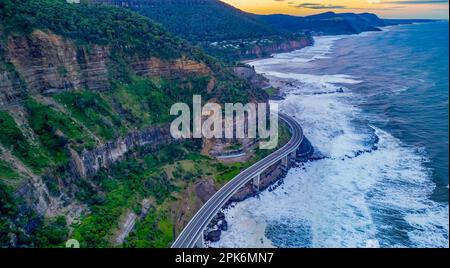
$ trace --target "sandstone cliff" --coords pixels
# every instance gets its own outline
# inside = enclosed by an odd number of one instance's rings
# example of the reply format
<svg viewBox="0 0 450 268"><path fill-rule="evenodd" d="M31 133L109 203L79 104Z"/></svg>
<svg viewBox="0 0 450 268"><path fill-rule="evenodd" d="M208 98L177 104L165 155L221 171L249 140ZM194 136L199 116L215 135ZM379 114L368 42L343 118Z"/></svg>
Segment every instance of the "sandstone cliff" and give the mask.
<svg viewBox="0 0 450 268"><path fill-rule="evenodd" d="M8 40L5 55L6 59L14 66L17 72L26 84L29 93L50 94L73 89L106 90L110 87L109 66L111 62L111 48L107 46L94 45L84 46L77 45L72 41L57 35L39 30L35 30L30 36L10 37ZM135 74L149 77L164 76L175 77L189 74L200 75L207 75L212 73L207 65L184 57L178 59L166 60L153 57L148 58L136 56L126 58ZM0 75L0 103L5 104L19 100L24 94L19 85L20 81L14 72L2 71Z"/></svg>
<svg viewBox="0 0 450 268"><path fill-rule="evenodd" d="M254 58L252 57L260 58L269 56L275 53L282 53L300 49L313 44L312 38L308 37L304 37L296 40L287 40L280 43L271 44L263 45L256 45L256 46L241 52L241 56L243 56L246 58Z"/></svg>
<svg viewBox="0 0 450 268"><path fill-rule="evenodd" d="M6 41L0 45L0 108L14 115L16 108L22 107L22 101L31 96L39 98L69 91L85 91L98 92L110 90L113 79L111 75L111 69L116 63L112 61L112 48L106 45L86 44L80 45L75 41L47 31L39 30L34 30L30 35L9 35ZM159 126L154 126L132 131L121 137L99 144L96 148L79 153L69 147L71 160L69 174L74 177L91 177L101 168L108 168L114 163L122 159L127 152L146 146L150 150L155 149L159 146L175 142L172 138L169 131L169 124ZM39 215L58 215L63 211L70 218L80 214L82 206L74 204L72 200L67 196L52 197L47 186L42 179L42 175L35 174L22 163L20 159L10 157L13 167L23 167L17 170L27 178L16 190L16 195L24 201L24 209L31 209ZM165 59L154 57L145 57L137 55L123 56L129 69L136 75L144 77L166 77L172 79L182 77L186 75L201 76L214 76L207 64L184 57L173 59ZM207 91L213 91L214 84L209 83ZM24 122L16 122L20 125ZM5 149L5 153L11 153Z"/></svg>
<svg viewBox="0 0 450 268"><path fill-rule="evenodd" d="M125 154L133 149L135 149L147 145L149 150L155 150L158 146L176 142L170 135L170 129L169 125L165 125L161 127L156 126L144 129L144 130L134 132L127 134L124 138L120 138L102 145L92 150L82 152L80 156L73 152L73 157L72 166L74 169L74 174L82 177L93 176L101 168L108 168L114 163L122 159Z"/></svg>
<svg viewBox="0 0 450 268"><path fill-rule="evenodd" d="M313 38L309 35L302 35L295 35L289 36L280 35L257 39L247 39L229 40L204 44L202 45L207 51L224 59L234 61L238 58L242 60L269 57L275 53L282 53L297 50L313 44L314 42Z"/></svg>

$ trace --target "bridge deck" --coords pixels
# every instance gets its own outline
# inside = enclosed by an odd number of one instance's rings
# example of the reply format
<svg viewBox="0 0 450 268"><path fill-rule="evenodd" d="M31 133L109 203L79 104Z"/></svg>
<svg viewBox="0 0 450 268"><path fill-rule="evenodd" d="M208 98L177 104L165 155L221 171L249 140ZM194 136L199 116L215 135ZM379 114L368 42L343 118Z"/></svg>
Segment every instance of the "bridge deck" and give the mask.
<svg viewBox="0 0 450 268"><path fill-rule="evenodd" d="M278 150L256 163L239 174L224 186L211 197L194 216L181 233L172 245L172 248L189 248L194 247L199 237L212 219L235 193L248 182L265 170L268 167L287 156L299 147L303 140L303 132L301 127L295 119L283 114L279 114L279 118L285 122L290 128L292 136L288 143Z"/></svg>

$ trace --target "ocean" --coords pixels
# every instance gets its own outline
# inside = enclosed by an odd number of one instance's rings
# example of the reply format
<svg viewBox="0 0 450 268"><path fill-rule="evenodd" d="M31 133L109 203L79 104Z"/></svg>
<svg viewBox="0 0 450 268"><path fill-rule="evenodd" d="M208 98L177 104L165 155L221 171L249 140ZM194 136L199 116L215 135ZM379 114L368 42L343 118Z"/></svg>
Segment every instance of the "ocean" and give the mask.
<svg viewBox="0 0 450 268"><path fill-rule="evenodd" d="M273 84L281 88L285 98L279 102L282 111L296 118L301 124L306 135L322 159L308 162L290 170L282 185L272 191L263 191L260 195L235 204L225 211L229 229L222 233L221 240L208 246L215 247L333 247L449 247L449 165L449 23L447 21L386 27L381 31L349 36L324 36L315 38L315 45L294 52L275 55L271 58L251 62L257 71L267 76Z"/></svg>

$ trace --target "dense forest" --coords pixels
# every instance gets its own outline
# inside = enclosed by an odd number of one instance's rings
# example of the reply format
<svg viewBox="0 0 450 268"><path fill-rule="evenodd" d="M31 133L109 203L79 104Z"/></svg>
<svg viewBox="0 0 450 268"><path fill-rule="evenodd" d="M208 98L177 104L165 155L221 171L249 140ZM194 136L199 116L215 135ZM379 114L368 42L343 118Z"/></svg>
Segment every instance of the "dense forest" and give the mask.
<svg viewBox="0 0 450 268"><path fill-rule="evenodd" d="M215 41L230 40L244 38L259 38L274 35L279 33L270 26L260 21L252 14L246 13L218 0L132 0L126 1L104 0L93 0L97 2L105 3L129 7L143 15L148 17L164 26L171 32L193 42Z"/></svg>
<svg viewBox="0 0 450 268"><path fill-rule="evenodd" d="M237 61L251 58L268 57L273 53L290 51L301 48L297 47L285 48L290 46L291 42L301 42L312 43L312 39L306 31L288 32L281 30L262 20L259 16L245 12L218 0L129 0L125 1L107 0L92 0L93 2L119 6L133 10L147 17L160 24L174 34L202 48L210 54L232 64Z"/></svg>

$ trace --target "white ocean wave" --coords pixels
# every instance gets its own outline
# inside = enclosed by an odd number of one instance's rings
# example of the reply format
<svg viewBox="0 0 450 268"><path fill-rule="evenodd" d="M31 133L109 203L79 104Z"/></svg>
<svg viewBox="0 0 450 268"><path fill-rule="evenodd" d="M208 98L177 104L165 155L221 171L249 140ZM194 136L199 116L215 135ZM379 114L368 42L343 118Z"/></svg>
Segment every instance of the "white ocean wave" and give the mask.
<svg viewBox="0 0 450 268"><path fill-rule="evenodd" d="M263 73L267 70L271 70L288 65L295 65L304 64L320 59L324 59L329 57L327 56L333 52L333 46L335 41L345 38L347 36L322 36L320 37L314 37L315 42L313 46L309 46L299 50L292 51L292 52L276 54L271 58L264 59L256 61L253 61L249 64L254 65L258 72Z"/></svg>
<svg viewBox="0 0 450 268"><path fill-rule="evenodd" d="M361 82L357 78L345 75L310 75L282 71L282 64L300 67L308 62L303 59L314 59L311 51L288 53L254 63L257 69L286 84L284 88L286 99L280 102L281 109L301 122L307 137L318 150L327 157L290 170L282 185L273 191L264 191L258 197L248 199L225 211L230 230L222 233L221 241L209 245L213 247L268 247L272 246L293 247L449 247L448 205L435 202L429 198L435 186L431 179L430 172L424 165L427 159L419 150L407 146L384 130L354 122L366 117L352 102L356 95L346 89L344 94L311 94L315 92L332 92L346 85ZM332 50L334 40L325 38L323 43L316 42L318 55L324 56Z"/></svg>

